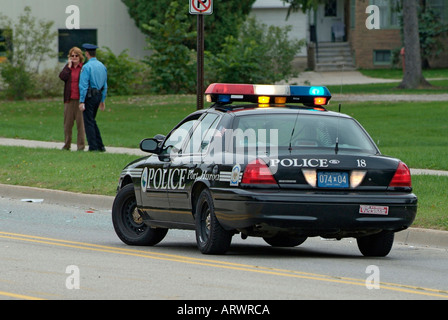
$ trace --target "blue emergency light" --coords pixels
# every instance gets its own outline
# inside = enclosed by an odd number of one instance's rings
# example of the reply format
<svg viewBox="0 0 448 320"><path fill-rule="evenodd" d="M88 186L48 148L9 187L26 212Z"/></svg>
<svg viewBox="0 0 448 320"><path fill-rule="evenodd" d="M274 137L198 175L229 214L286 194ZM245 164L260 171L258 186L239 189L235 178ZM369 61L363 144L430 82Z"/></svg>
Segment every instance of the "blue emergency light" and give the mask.
<svg viewBox="0 0 448 320"><path fill-rule="evenodd" d="M264 104L274 104L297 103L309 106L320 106L327 105L331 98L331 94L327 88L322 86L269 85L239 84L213 83L209 86L205 92L208 102L214 102L220 104L228 104L235 101L242 102L248 102Z"/></svg>

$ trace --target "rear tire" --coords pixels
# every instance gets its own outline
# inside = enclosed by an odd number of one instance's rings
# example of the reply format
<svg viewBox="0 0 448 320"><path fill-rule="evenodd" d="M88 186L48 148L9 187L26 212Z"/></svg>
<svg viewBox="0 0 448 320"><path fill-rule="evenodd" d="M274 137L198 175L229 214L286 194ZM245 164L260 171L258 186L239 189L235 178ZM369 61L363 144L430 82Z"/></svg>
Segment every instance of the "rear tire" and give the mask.
<svg viewBox="0 0 448 320"><path fill-rule="evenodd" d="M112 220L115 231L119 238L125 243L129 245L144 246L153 246L163 240L169 229L159 228L152 228L144 223L137 209L137 205L134 188L133 184L128 184L121 189L117 194L114 201L112 211Z"/></svg>
<svg viewBox="0 0 448 320"><path fill-rule="evenodd" d="M209 190L205 189L201 193L196 204L195 218L197 246L203 254L224 254L229 248L233 234L222 227L216 217L214 210L213 200Z"/></svg>
<svg viewBox="0 0 448 320"><path fill-rule="evenodd" d="M371 257L384 257L388 255L392 248L394 240L394 234L395 233L391 232L384 231L376 234L363 237L357 238L357 244L360 251L364 256Z"/></svg>

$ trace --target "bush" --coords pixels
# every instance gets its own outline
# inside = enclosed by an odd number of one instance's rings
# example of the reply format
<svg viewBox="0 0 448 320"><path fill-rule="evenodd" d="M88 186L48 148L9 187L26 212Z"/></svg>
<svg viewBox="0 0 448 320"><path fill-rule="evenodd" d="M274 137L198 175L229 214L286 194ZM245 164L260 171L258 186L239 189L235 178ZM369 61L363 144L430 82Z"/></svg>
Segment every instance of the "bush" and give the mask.
<svg viewBox="0 0 448 320"><path fill-rule="evenodd" d="M20 15L15 23L8 17L0 13L0 29L2 29L7 43L6 48L6 53L7 61L1 64L0 69L0 73L5 84L5 93L7 98L22 100L26 98L35 87L33 79L34 75L39 73L39 69L42 61L46 58L54 58L58 56L51 49L51 44L57 37L57 31L52 31L54 23L53 21L38 20L32 16L30 6L24 7L24 13Z"/></svg>
<svg viewBox="0 0 448 320"><path fill-rule="evenodd" d="M23 100L33 88L33 83L31 73L27 71L23 64L17 64L13 65L8 61L1 64L1 68L0 73L5 83L5 87L4 90L6 98L10 99L19 100Z"/></svg>
<svg viewBox="0 0 448 320"><path fill-rule="evenodd" d="M124 51L117 56L107 47L97 51L97 57L106 67L108 71L108 95L127 95L147 93L148 87L148 81L147 79L149 71L149 67L144 63L132 58L128 54L128 50Z"/></svg>
<svg viewBox="0 0 448 320"><path fill-rule="evenodd" d="M32 79L34 84L32 90L29 95L30 97L35 98L60 97L63 101L64 82L59 78L59 74L62 70L62 66L59 66L52 69L47 69L40 73L33 76Z"/></svg>

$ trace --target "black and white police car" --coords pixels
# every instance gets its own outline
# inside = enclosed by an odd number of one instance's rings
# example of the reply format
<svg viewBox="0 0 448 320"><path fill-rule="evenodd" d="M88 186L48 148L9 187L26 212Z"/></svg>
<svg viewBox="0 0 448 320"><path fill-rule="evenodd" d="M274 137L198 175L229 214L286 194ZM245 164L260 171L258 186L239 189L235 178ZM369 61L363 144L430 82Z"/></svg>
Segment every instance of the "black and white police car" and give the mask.
<svg viewBox="0 0 448 320"><path fill-rule="evenodd" d="M198 249L204 254L223 254L229 249L233 235L262 237L271 246L297 246L310 237L337 238L354 237L362 254L366 256L386 256L391 250L395 232L407 229L412 223L417 213L417 197L412 191L410 170L402 161L382 155L370 136L356 120L349 116L336 112L326 111L325 107L332 96L326 87L274 85L228 84L211 84L206 91L207 100L215 103L209 108L194 112L181 121L167 136L160 135L141 141L140 149L151 154L127 165L120 175L118 190L113 206L112 215L115 231L123 242L130 245L155 245L163 239L169 229L195 229Z"/></svg>

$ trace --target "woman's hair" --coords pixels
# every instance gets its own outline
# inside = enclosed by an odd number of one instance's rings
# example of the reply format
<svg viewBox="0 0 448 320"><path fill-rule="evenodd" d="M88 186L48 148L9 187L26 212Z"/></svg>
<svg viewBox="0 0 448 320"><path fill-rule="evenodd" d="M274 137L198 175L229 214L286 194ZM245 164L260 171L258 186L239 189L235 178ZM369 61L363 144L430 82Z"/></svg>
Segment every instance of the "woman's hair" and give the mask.
<svg viewBox="0 0 448 320"><path fill-rule="evenodd" d="M79 56L80 62L81 63L85 62L84 61L84 58L83 53L81 49L77 47L74 47L70 49L68 56L70 58L72 54L77 54Z"/></svg>

